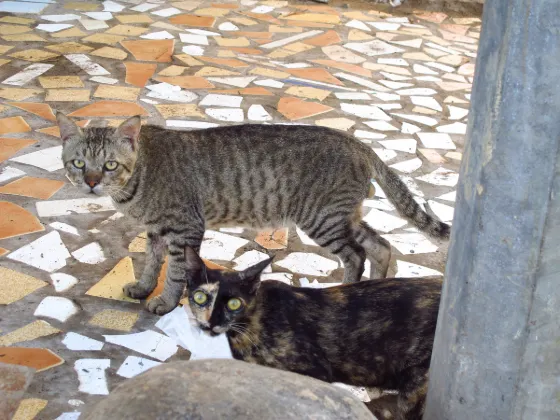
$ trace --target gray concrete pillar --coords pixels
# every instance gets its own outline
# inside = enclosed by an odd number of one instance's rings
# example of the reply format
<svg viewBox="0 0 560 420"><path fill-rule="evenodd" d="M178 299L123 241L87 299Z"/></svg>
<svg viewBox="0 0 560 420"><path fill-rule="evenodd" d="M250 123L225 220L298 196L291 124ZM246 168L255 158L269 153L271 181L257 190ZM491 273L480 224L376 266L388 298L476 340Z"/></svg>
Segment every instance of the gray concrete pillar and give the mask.
<svg viewBox="0 0 560 420"><path fill-rule="evenodd" d="M424 420L545 420L560 419L560 2L556 0L488 0L485 5L483 24L472 97L466 148L461 169L453 229L431 366L429 392Z"/></svg>

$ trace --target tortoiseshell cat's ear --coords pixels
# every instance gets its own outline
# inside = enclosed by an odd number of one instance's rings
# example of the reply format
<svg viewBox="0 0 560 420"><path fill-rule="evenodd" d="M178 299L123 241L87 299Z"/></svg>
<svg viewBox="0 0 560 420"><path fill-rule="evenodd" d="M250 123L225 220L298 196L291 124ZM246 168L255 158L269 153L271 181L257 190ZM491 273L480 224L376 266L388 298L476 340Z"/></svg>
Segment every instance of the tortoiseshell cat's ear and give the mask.
<svg viewBox="0 0 560 420"><path fill-rule="evenodd" d="M131 146L133 150L137 150L138 142L140 137L141 125L141 118L138 114L128 119L121 124L117 129L115 134L118 138L127 141Z"/></svg>
<svg viewBox="0 0 560 420"><path fill-rule="evenodd" d="M192 247L186 246L184 252L186 264L187 271L189 274L187 277L188 286L190 287L193 283L198 285L204 279L206 282L207 280L206 266L203 261L198 254Z"/></svg>
<svg viewBox="0 0 560 420"><path fill-rule="evenodd" d="M62 113L59 110L56 114L56 117L60 132L60 136L64 144L68 140L73 137L80 137L82 134L80 127L72 120Z"/></svg>
<svg viewBox="0 0 560 420"><path fill-rule="evenodd" d="M239 277L244 285L249 289L248 292L252 294L256 292L260 285L260 276L264 269L270 265L275 257L271 257L254 265L239 273Z"/></svg>

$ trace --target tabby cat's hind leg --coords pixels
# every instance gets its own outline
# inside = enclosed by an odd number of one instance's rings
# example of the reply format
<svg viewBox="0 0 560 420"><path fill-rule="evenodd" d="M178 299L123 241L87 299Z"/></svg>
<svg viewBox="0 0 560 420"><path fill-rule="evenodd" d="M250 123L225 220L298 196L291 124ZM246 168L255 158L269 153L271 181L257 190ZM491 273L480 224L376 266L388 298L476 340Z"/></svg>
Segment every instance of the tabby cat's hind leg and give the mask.
<svg viewBox="0 0 560 420"><path fill-rule="evenodd" d="M167 247L167 245L161 235L150 232L147 233L146 253L146 257L144 270L141 279L137 282L129 283L124 286L123 290L125 295L133 299L144 299L150 295L157 286L157 281L164 259Z"/></svg>
<svg viewBox="0 0 560 420"><path fill-rule="evenodd" d="M372 263L371 268L371 273L368 273L371 279L379 279L386 278L391 257L391 246L389 242L383 238L365 222L361 221L354 229L356 241L363 247L369 260Z"/></svg>

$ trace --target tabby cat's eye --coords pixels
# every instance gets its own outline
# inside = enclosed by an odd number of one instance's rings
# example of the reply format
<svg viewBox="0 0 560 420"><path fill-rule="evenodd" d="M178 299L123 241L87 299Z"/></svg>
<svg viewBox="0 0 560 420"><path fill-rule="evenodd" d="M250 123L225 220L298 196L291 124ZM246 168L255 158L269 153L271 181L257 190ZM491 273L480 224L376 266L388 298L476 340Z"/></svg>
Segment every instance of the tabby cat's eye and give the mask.
<svg viewBox="0 0 560 420"><path fill-rule="evenodd" d="M207 302L208 298L206 294L204 292L200 291L196 291L193 296L193 299L195 303L199 305L203 305Z"/></svg>
<svg viewBox="0 0 560 420"><path fill-rule="evenodd" d="M109 171L112 171L116 169L118 165L119 164L115 161L109 161L105 163L105 169Z"/></svg>
<svg viewBox="0 0 560 420"><path fill-rule="evenodd" d="M76 168L81 169L85 166L85 162L83 160L75 159L74 161L73 159L73 164Z"/></svg>
<svg viewBox="0 0 560 420"><path fill-rule="evenodd" d="M235 311L241 308L242 304L241 300L237 298L231 298L227 303L228 310Z"/></svg>

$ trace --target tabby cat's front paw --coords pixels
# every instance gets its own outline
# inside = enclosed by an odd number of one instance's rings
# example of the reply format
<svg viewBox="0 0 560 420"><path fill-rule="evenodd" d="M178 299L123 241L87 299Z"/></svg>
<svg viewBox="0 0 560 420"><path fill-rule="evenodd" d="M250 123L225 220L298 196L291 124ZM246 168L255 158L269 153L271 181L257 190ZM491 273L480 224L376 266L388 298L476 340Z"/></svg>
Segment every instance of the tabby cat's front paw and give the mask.
<svg viewBox="0 0 560 420"><path fill-rule="evenodd" d="M123 288L123 291L125 295L133 299L144 299L150 295L152 291L148 289L139 282L134 282L126 284Z"/></svg>
<svg viewBox="0 0 560 420"><path fill-rule="evenodd" d="M149 301L146 306L149 311L155 314L160 315L164 315L172 311L177 305L177 304L166 302L161 296L157 296Z"/></svg>

